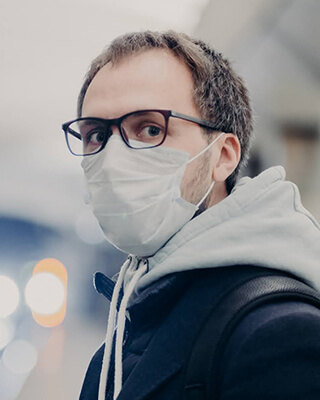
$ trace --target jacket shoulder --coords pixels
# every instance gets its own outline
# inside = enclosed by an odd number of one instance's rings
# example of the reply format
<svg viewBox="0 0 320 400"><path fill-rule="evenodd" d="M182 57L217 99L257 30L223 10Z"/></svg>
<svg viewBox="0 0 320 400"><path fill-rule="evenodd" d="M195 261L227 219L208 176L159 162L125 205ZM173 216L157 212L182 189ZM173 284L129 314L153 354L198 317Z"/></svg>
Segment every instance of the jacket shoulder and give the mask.
<svg viewBox="0 0 320 400"><path fill-rule="evenodd" d="M221 367L221 396L222 400L240 399L244 398L248 400L254 399L267 400L275 399L288 400L307 398L308 400L319 399L320 395L320 310L309 304L297 301L284 301L262 306L248 314L239 324L233 333L227 345Z"/></svg>

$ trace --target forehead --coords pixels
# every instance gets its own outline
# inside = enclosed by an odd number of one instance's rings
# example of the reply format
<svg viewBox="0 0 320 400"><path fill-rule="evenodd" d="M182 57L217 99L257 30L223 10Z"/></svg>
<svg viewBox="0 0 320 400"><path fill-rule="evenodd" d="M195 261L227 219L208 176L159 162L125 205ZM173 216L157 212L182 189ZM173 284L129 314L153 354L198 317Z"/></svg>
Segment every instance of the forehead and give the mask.
<svg viewBox="0 0 320 400"><path fill-rule="evenodd" d="M94 116L104 118L114 118L132 111L151 108L160 109L170 109L186 113L195 113L195 108L193 102L193 81L191 72L184 62L167 50L159 49L152 49L137 55L126 57L115 65L108 63L95 76L88 89L84 100L82 112L82 116Z"/></svg>

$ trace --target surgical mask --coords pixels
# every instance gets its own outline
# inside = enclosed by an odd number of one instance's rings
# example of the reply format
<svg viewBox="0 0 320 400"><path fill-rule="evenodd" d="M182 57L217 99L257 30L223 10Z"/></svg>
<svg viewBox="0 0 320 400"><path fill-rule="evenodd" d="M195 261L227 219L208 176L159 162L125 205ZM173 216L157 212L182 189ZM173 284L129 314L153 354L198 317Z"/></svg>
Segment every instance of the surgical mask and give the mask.
<svg viewBox="0 0 320 400"><path fill-rule="evenodd" d="M192 218L213 187L214 182L212 182L206 193L197 205L192 204L181 197L180 187L186 166L207 151L224 134L222 133L196 156L190 159L190 153L163 146L148 149L134 150L125 145L119 135L112 135L103 151L95 155L84 157L82 164L86 179L92 209L108 241L123 252L142 257L153 255L159 249ZM136 142L137 147L140 142Z"/></svg>

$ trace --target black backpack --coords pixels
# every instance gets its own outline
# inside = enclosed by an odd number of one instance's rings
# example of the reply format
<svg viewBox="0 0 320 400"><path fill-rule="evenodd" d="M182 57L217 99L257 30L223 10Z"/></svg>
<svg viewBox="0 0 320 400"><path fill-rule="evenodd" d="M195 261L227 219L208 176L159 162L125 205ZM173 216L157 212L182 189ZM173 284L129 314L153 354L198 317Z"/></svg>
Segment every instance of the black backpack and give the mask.
<svg viewBox="0 0 320 400"><path fill-rule="evenodd" d="M267 303L280 300L290 300L308 303L320 308L320 294L310 287L294 278L283 274L279 275L276 272L275 275L249 277L247 281L241 282L230 290L211 311L195 342L184 375L185 382L184 387L184 400L213 400L212 393L219 393L219 368L226 345L232 333L241 320L250 312L254 309Z"/></svg>

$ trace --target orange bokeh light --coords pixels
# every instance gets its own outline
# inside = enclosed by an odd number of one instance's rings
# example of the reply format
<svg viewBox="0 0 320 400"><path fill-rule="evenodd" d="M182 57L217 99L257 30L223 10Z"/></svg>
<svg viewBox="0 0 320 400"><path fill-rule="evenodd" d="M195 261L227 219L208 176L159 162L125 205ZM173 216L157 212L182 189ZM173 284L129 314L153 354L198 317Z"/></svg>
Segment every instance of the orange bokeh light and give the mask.
<svg viewBox="0 0 320 400"><path fill-rule="evenodd" d="M63 304L57 312L53 314L48 315L42 314L32 311L32 314L35 321L42 326L47 327L53 327L57 326L62 323L64 319L66 314L67 286L67 271L65 267L61 262L56 259L52 258L47 258L38 262L34 268L33 275L44 272L53 274L61 280L64 286L65 290L65 296Z"/></svg>

